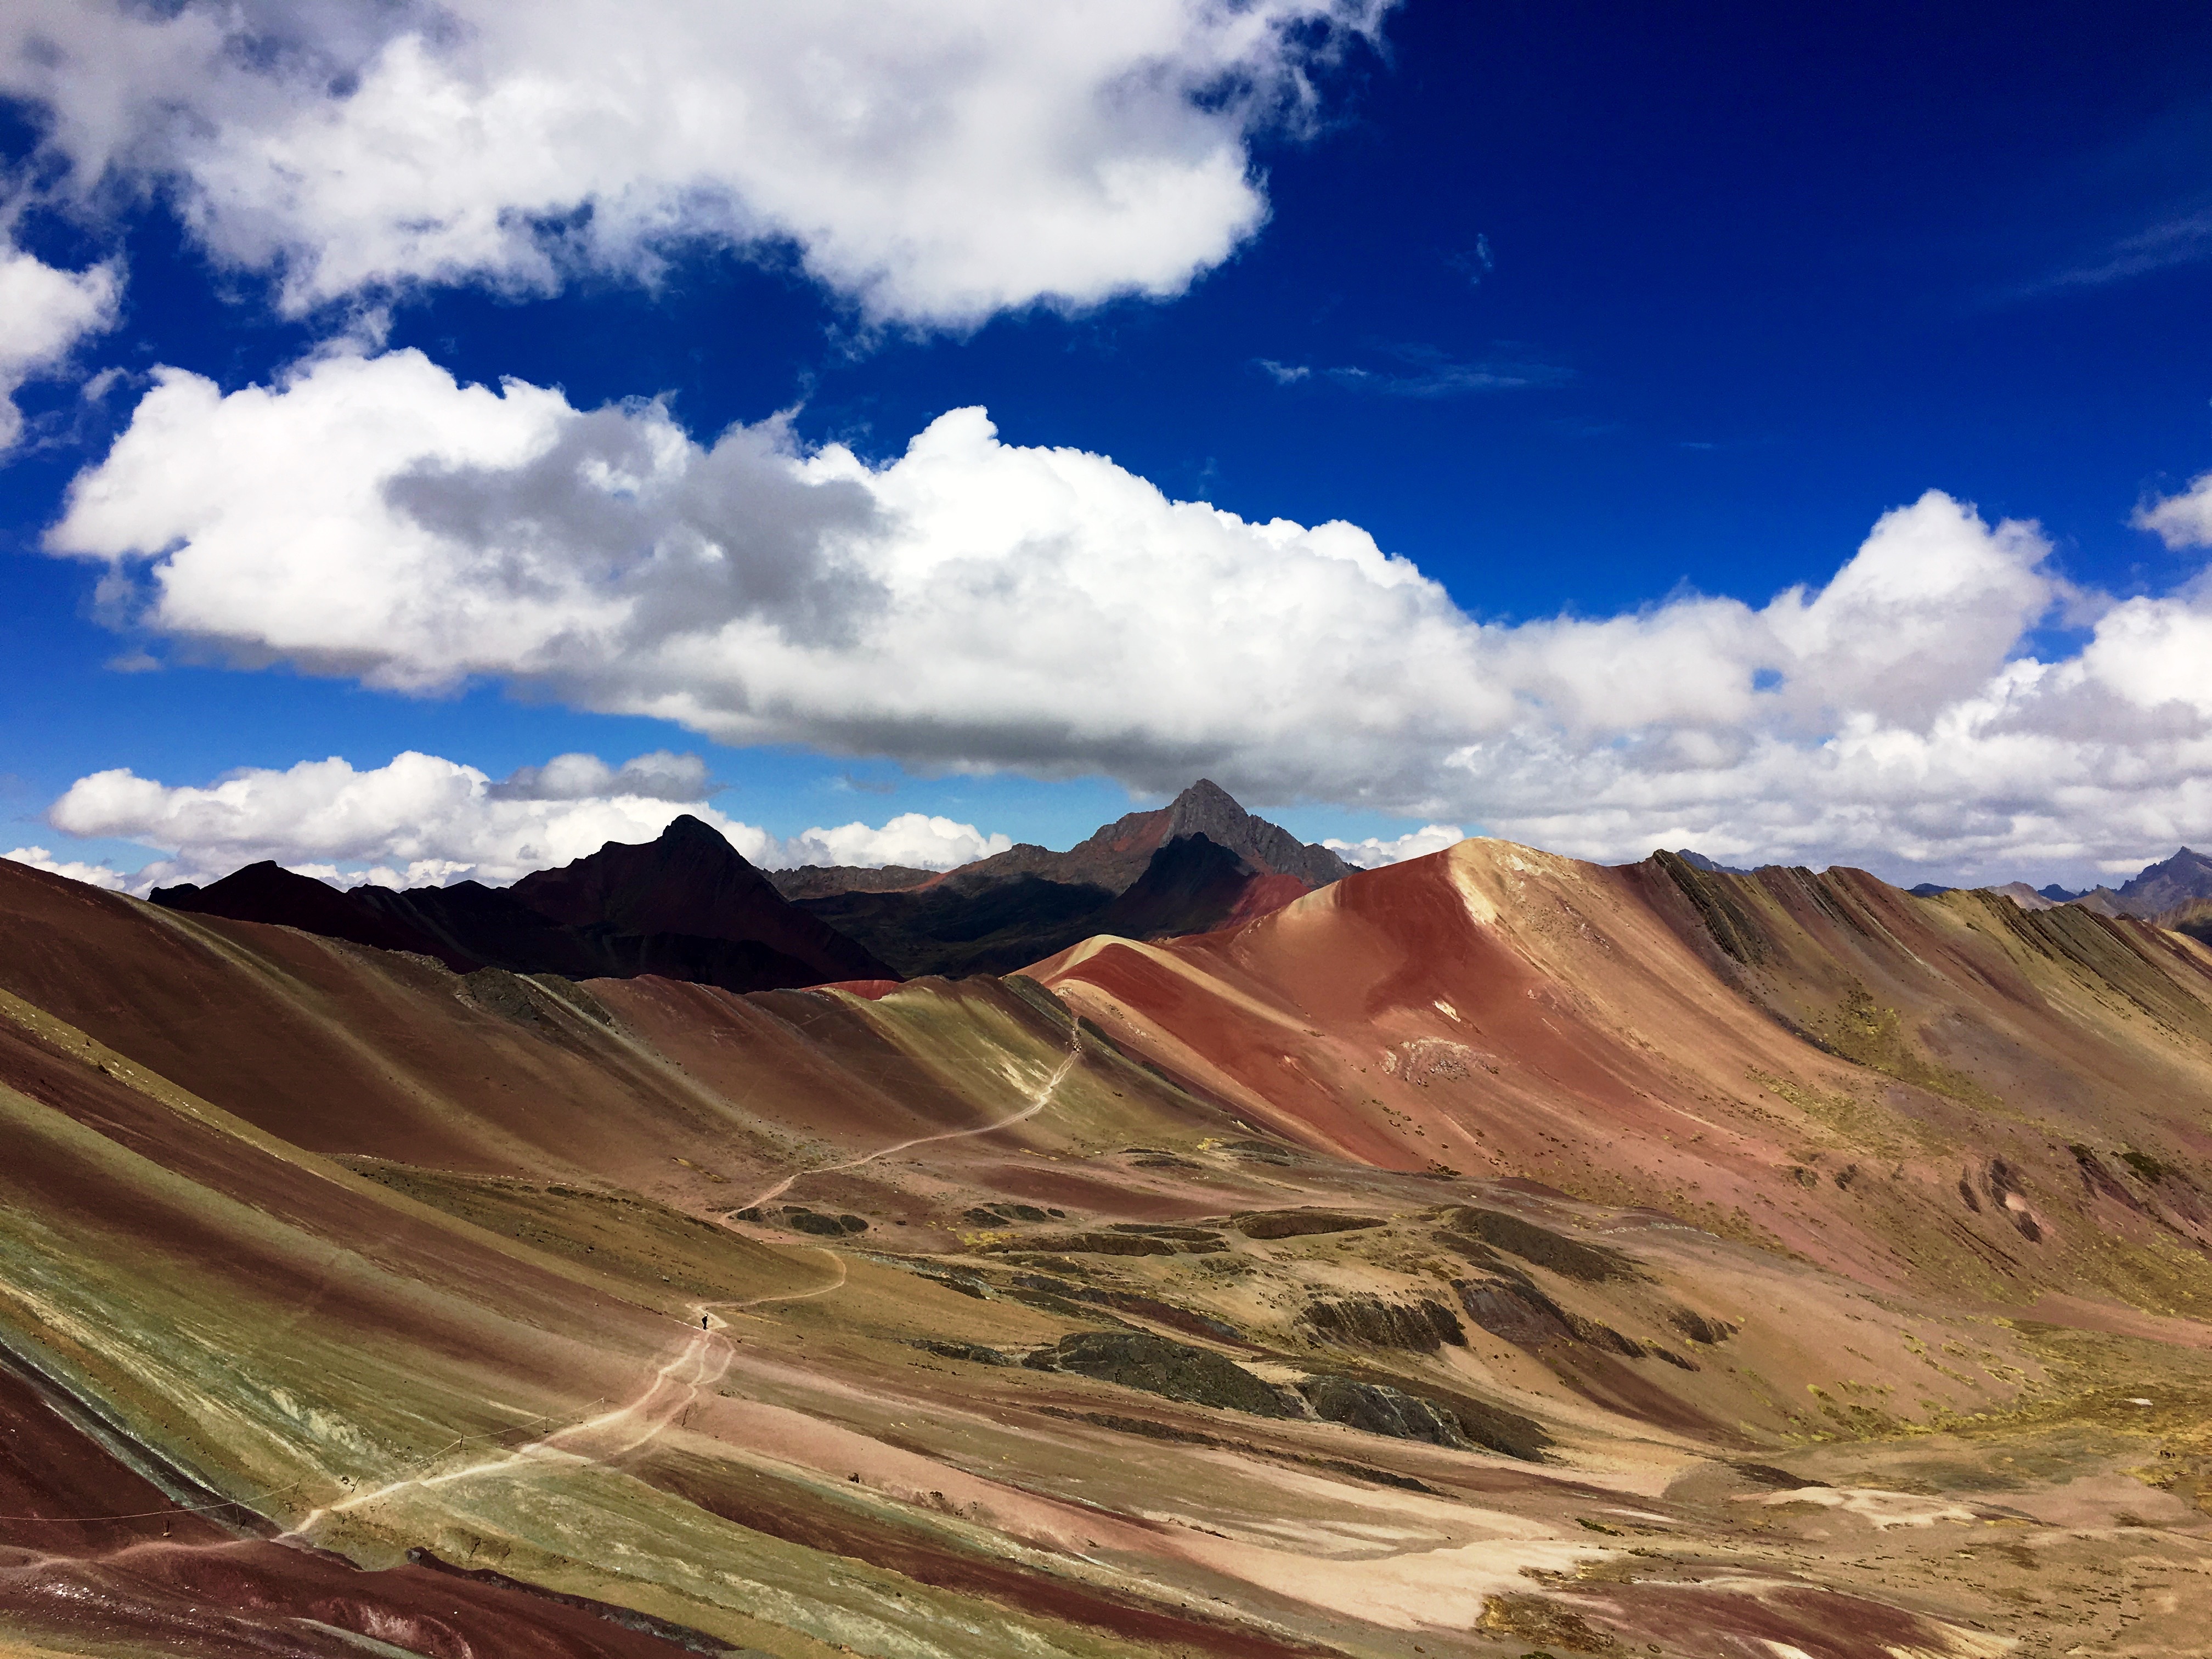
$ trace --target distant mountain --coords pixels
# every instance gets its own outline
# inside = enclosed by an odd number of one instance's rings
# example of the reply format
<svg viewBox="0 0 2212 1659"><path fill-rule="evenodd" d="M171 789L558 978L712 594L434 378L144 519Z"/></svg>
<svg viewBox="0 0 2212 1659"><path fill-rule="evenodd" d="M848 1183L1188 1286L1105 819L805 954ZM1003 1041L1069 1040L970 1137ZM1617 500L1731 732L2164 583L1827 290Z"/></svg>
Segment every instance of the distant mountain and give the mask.
<svg viewBox="0 0 2212 1659"><path fill-rule="evenodd" d="M514 898L554 921L572 927L608 927L625 935L678 935L763 945L807 965L817 981L886 977L884 964L832 927L787 902L762 872L743 858L720 832L689 814L678 817L654 842L641 844L606 843L599 852L563 866L525 876L507 890Z"/></svg>
<svg viewBox="0 0 2212 1659"><path fill-rule="evenodd" d="M1026 966L1097 933L1148 939L1201 932L1279 905L1352 872L1340 857L1247 811L1218 786L1201 779L1164 808L1126 815L1064 853L1025 843L914 886L893 891L859 882L842 891L820 892L836 872L809 872L801 905L907 974L1006 973Z"/></svg>
<svg viewBox="0 0 2212 1659"><path fill-rule="evenodd" d="M1674 855L1693 869L1707 873L1723 873L1735 875L1747 875L1753 873L1749 869L1722 864L1692 849L1682 848L1674 850Z"/></svg>
<svg viewBox="0 0 2212 1659"><path fill-rule="evenodd" d="M2148 918L2179 909L2194 901L2212 899L2212 860L2184 846L2170 859L2149 866L2118 890L2118 902L2126 914Z"/></svg>
<svg viewBox="0 0 2212 1659"><path fill-rule="evenodd" d="M209 886L156 890L151 899L170 908L281 925L360 944L431 955L460 973L487 966L575 978L624 978L649 974L744 992L896 976L882 961L821 920L791 904L712 827L686 814L649 844L607 843L599 853L498 890L473 882L401 890L364 886L345 893L270 863L251 866Z"/></svg>
<svg viewBox="0 0 2212 1659"><path fill-rule="evenodd" d="M2083 897L2085 893L2067 889L2058 884L2053 883L2037 890L2040 896L2058 903L2067 902Z"/></svg>
<svg viewBox="0 0 2212 1659"><path fill-rule="evenodd" d="M1272 910L1313 890L1297 876L1281 872L1267 872L1201 832L1171 838L1154 853L1139 878L1085 921L1090 932L1145 939L1207 932Z"/></svg>
<svg viewBox="0 0 2212 1659"><path fill-rule="evenodd" d="M2010 899L2022 909L2038 911L2056 908L2056 902L2023 881L2015 881L1987 890Z"/></svg>
<svg viewBox="0 0 2212 1659"><path fill-rule="evenodd" d="M2081 894L2068 895L2068 901L2107 916L2130 916L2172 927L2194 907L2212 899L2212 859L2184 846L2167 860L2150 865L2117 890L2103 884ZM2046 896L2065 890L2045 889Z"/></svg>
<svg viewBox="0 0 2212 1659"><path fill-rule="evenodd" d="M1257 873L1293 875L1310 889L1328 884L1351 872L1352 867L1328 848L1301 842L1282 828L1249 812L1218 785L1201 778L1166 807L1125 815L1064 853L1027 842L942 874L898 867L811 866L769 873L769 878L787 897L811 900L841 893L905 890L942 885L969 892L1030 876L1059 884L1103 889L1109 896L1119 894L1142 877L1154 852L1176 838L1199 834L1245 860Z"/></svg>
<svg viewBox="0 0 2212 1659"><path fill-rule="evenodd" d="M150 902L172 910L220 916L233 920L283 926L380 949L416 952L439 957L458 971L470 971L485 964L414 927L404 918L377 915L320 880L293 872L269 860L245 866L204 888L191 884L152 890Z"/></svg>
<svg viewBox="0 0 2212 1659"><path fill-rule="evenodd" d="M1951 887L1931 882L1922 882L1907 890L1913 896L1922 897L1932 897L1942 896L1956 890Z"/></svg>
<svg viewBox="0 0 2212 1659"><path fill-rule="evenodd" d="M940 872L908 866L829 866L808 865L793 868L762 872L784 897L793 900L820 897L847 891L896 891L921 886L939 879Z"/></svg>
<svg viewBox="0 0 2212 1659"><path fill-rule="evenodd" d="M585 980L653 975L744 991L916 975L1011 973L1099 932L1145 939L1203 932L1260 914L1350 872L1340 858L1249 813L1218 786L1201 781L1164 808L1125 816L1063 854L1027 844L942 875L913 869L808 868L771 875L754 868L708 823L682 815L651 843L614 843L560 868L532 873L503 890L473 882L399 890L364 886L346 893L270 863L250 866L208 886L158 890L153 901L171 908L285 926L368 945L433 956L459 973L487 966Z"/></svg>

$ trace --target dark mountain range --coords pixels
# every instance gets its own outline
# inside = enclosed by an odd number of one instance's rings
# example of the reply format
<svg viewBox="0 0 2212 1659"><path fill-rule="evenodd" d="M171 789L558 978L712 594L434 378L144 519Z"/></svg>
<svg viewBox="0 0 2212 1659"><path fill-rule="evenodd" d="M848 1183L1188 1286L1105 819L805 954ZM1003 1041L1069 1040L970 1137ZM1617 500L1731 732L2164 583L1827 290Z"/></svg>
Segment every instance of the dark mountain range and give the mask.
<svg viewBox="0 0 2212 1659"><path fill-rule="evenodd" d="M467 972L484 963L413 927L403 917L379 914L318 879L295 873L268 860L242 867L204 888L191 883L152 890L151 902L169 909L270 925L286 926L380 949L411 951L436 957L459 972Z"/></svg>
<svg viewBox="0 0 2212 1659"><path fill-rule="evenodd" d="M463 973L486 967L583 978L653 975L743 992L893 976L882 962L823 921L792 905L712 827L686 814L649 844L612 844L559 869L538 872L502 890L473 882L401 890L365 886L343 894L270 863L250 866L208 886L156 890L152 901L173 909L285 926L365 945L428 955Z"/></svg>
<svg viewBox="0 0 2212 1659"><path fill-rule="evenodd" d="M750 865L712 826L685 814L650 843L608 843L596 854L497 889L475 882L398 890L365 886L344 893L264 861L210 884L157 890L153 902L173 909L277 925L380 948L425 954L462 973L486 967L583 979L657 975L740 991L786 988L848 981L1013 971L1100 932L1146 939L1201 932L1261 914L1346 872L1338 857L1249 813L1216 785L1201 781L1163 809L1127 815L1064 854L1027 844L939 876L919 870L810 867L769 876Z"/></svg>
<svg viewBox="0 0 2212 1659"><path fill-rule="evenodd" d="M2174 926L2197 907L2212 900L2212 859L2184 846L2167 860L2150 865L2118 889L2101 884L2085 893L2066 895L2067 899L2106 916L2128 916ZM2054 896L2063 889L2045 889L2046 896Z"/></svg>
<svg viewBox="0 0 2212 1659"><path fill-rule="evenodd" d="M1247 860L1258 873L1294 875L1310 889L1327 885L1350 872L1352 867L1325 847L1298 842L1289 832L1247 811L1221 787L1201 778L1166 807L1125 815L1064 853L1027 842L940 875L902 867L814 866L771 872L768 878L787 898L815 899L845 892L878 892L946 884L966 891L1031 876L1058 884L1100 888L1110 896L1121 893L1144 875L1152 853L1176 837L1200 834Z"/></svg>
<svg viewBox="0 0 2212 1659"><path fill-rule="evenodd" d="M1692 868L1704 872L1737 875L1747 875L1753 872L1747 869L1723 864L1692 849L1683 848L1675 850L1674 855Z"/></svg>
<svg viewBox="0 0 2212 1659"><path fill-rule="evenodd" d="M2167 860L2149 866L2118 890L2117 898L2124 913L2148 920L2182 908L2196 901L2212 899L2212 859L2184 846Z"/></svg>
<svg viewBox="0 0 2212 1659"><path fill-rule="evenodd" d="M848 891L892 891L918 887L938 880L942 872L909 866L829 866L810 865L763 873L781 895L793 901L825 896Z"/></svg>
<svg viewBox="0 0 2212 1659"><path fill-rule="evenodd" d="M1328 848L1303 843L1277 825L1251 815L1216 784L1201 779L1165 808L1126 815L1063 854L1026 843L914 886L890 891L860 880L845 890L823 890L839 877L872 878L878 872L811 870L772 877L788 895L805 884L799 904L908 975L1008 973L1099 933L1146 939L1201 932L1258 914L1350 873L1350 866Z"/></svg>

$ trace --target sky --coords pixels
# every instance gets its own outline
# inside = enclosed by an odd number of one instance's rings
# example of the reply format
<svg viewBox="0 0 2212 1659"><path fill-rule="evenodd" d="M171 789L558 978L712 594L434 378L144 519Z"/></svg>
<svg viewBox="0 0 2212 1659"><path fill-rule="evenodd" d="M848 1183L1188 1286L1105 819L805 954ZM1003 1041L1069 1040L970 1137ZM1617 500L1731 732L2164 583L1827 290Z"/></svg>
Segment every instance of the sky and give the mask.
<svg viewBox="0 0 2212 1659"><path fill-rule="evenodd" d="M342 881L502 880L698 813L756 861L954 864L1019 839L1060 846L1203 775L1297 831L1377 863L1484 832L1607 862L1687 845L1731 863L1855 864L1899 881L2116 880L2212 830L2212 14L2180 5L1541 6L1437 0L586 3L18 1L0 34L0 852L136 891L268 857Z"/></svg>

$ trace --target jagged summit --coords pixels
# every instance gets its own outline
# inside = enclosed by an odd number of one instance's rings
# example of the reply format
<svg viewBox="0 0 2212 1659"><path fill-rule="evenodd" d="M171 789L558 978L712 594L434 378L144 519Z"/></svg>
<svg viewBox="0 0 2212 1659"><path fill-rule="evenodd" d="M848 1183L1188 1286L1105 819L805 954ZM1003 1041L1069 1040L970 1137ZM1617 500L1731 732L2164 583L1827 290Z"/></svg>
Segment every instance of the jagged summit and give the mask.
<svg viewBox="0 0 2212 1659"><path fill-rule="evenodd" d="M2150 865L2117 890L2121 905L2127 914L2147 917L2179 908L2195 901L2212 899L2212 859L2184 845L2169 859Z"/></svg>
<svg viewBox="0 0 2212 1659"><path fill-rule="evenodd" d="M1690 848L1674 849L1673 855L1691 867L1704 872L1737 875L1747 875L1753 873L1749 869L1721 863L1706 855Z"/></svg>
<svg viewBox="0 0 2212 1659"><path fill-rule="evenodd" d="M1200 835L1253 862L1265 872L1295 876L1314 886L1325 885L1350 873L1352 868L1334 852L1316 844L1301 843L1288 831L1246 811L1228 792L1209 780L1200 779L1179 794L1169 807L1167 840L1188 835Z"/></svg>
<svg viewBox="0 0 2212 1659"><path fill-rule="evenodd" d="M746 927L770 883L717 830L686 813L675 818L655 840L643 843L605 842L599 851L565 866L523 876L509 890L517 898L550 919L570 926L604 922L632 933L675 932L710 938L747 938Z"/></svg>
<svg viewBox="0 0 2212 1659"><path fill-rule="evenodd" d="M1225 789L1203 778L1180 793L1167 806L1126 814L1062 854L1025 843L950 873L945 880L967 886L1020 872L1093 884L1118 895L1142 877L1155 851L1180 836L1200 834L1245 860L1260 873L1292 875L1310 887L1325 885L1351 873L1351 866L1327 848L1301 842L1283 828L1249 812Z"/></svg>
<svg viewBox="0 0 2212 1659"><path fill-rule="evenodd" d="M2075 902L2102 915L2159 921L2170 926L2212 903L2212 859L2184 845L2170 858L2148 865L2138 874L2116 889L2102 884L2085 892L2073 893L2055 885L2040 890L2044 896L2057 901Z"/></svg>
<svg viewBox="0 0 2212 1659"><path fill-rule="evenodd" d="M152 901L168 908L280 926L372 946L434 956L459 973L488 966L581 979L649 974L742 991L887 977L891 971L866 950L789 902L711 825L684 814L649 843L607 842L595 854L500 889L469 880L445 887L389 890L364 885L345 893L269 862L249 866L203 889L188 885L156 890Z"/></svg>
<svg viewBox="0 0 2212 1659"><path fill-rule="evenodd" d="M1027 842L921 883L886 884L878 872L811 868L770 876L781 890L907 973L1012 972L1100 931L1148 937L1202 932L1287 901L1352 872L1339 856L1249 812L1213 781L1200 779L1163 807L1126 814L1063 853Z"/></svg>

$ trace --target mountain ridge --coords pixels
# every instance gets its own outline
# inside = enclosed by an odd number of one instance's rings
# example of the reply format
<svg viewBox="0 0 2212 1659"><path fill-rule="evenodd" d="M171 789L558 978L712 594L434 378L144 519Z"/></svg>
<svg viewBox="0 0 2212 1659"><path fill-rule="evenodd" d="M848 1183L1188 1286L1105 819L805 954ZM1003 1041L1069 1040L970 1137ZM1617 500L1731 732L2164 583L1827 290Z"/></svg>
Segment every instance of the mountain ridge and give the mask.
<svg viewBox="0 0 2212 1659"><path fill-rule="evenodd" d="M582 1659L643 1651L516 1620L536 1591L704 1646L813 1650L888 1627L887 1653L962 1636L962 1659L1182 1651L1253 1658L1429 1650L1465 1631L1486 1651L1705 1653L1730 1632L1826 1659L1992 1659L2008 1642L2084 1647L2117 1630L2104 1598L2051 1599L2051 1584L2197 1563L2212 1480L2203 1439L2212 1283L2212 951L2140 921L1966 891L1921 900L1851 869L1705 872L1670 853L1615 869L1479 839L1167 940L1096 935L1013 976L742 994L663 978L534 979L141 902L12 864L0 881L0 1425L13 1520L0 1632L50 1650L359 1652L360 1643ZM1122 894L1131 933L1276 877L1200 834L1170 838ZM2124 1631L2142 1652L2189 1652L2212 1617L2212 1585L2179 1571ZM235 1526L221 1529L125 1480L116 1446ZM1975 1547L1994 1523L2033 1564Z"/></svg>
<svg viewBox="0 0 2212 1659"><path fill-rule="evenodd" d="M1218 786L1201 778L1164 808L1126 814L1062 853L1025 843L911 886L823 890L824 877L809 875L810 896L797 902L908 975L1012 972L1095 933L1135 930L1135 936L1205 931L1341 879L1352 868L1328 848L1298 842L1289 832L1247 811Z"/></svg>
<svg viewBox="0 0 2212 1659"><path fill-rule="evenodd" d="M175 910L289 927L379 948L420 952L463 973L486 967L581 978L653 974L739 992L795 988L835 981L880 979L891 971L871 953L785 899L711 825L684 814L649 843L605 842L598 852L499 889L471 881L404 890L364 884L344 892L264 860L202 888L185 886L155 890L149 902Z"/></svg>

